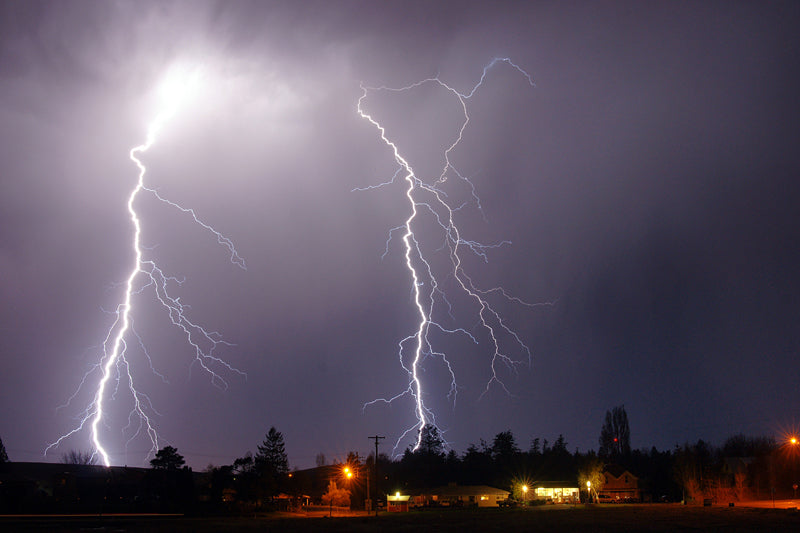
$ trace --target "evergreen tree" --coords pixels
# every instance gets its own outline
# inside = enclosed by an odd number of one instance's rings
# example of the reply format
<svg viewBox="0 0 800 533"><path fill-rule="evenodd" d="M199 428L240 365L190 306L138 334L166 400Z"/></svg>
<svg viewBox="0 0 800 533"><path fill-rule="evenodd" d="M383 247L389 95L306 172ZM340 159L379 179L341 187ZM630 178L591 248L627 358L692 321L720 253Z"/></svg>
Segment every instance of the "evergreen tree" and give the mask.
<svg viewBox="0 0 800 533"><path fill-rule="evenodd" d="M285 449L285 445L283 435L273 426L269 430L263 443L257 446L258 452L254 458L255 468L261 481L260 485L263 491L265 496L270 497L277 495L283 485L289 471L288 458Z"/></svg>
<svg viewBox="0 0 800 533"><path fill-rule="evenodd" d="M285 475L289 472L288 462L283 435L273 426L269 430L263 443L257 446L258 452L255 457L255 462L256 466L260 471L272 473L279 475Z"/></svg>
<svg viewBox="0 0 800 533"><path fill-rule="evenodd" d="M529 452L529 454L534 455L540 455L541 453L541 440L538 436L532 440L531 445Z"/></svg>
<svg viewBox="0 0 800 533"><path fill-rule="evenodd" d="M0 464L9 462L9 460L3 443L1 437L0 439Z"/></svg>
<svg viewBox="0 0 800 533"><path fill-rule="evenodd" d="M427 455L444 456L444 442L437 427L427 423L420 431L421 435L420 445L417 451Z"/></svg>
<svg viewBox="0 0 800 533"><path fill-rule="evenodd" d="M507 462L514 457L520 452L512 432L509 430L498 433L494 438L491 450L492 458L496 461L503 462Z"/></svg>

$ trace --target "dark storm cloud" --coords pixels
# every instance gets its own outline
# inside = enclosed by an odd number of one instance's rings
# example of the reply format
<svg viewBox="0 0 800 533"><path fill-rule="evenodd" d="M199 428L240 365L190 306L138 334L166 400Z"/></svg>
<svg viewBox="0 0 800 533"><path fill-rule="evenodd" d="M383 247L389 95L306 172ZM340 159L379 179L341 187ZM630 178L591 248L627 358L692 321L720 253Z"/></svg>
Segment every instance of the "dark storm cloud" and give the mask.
<svg viewBox="0 0 800 533"><path fill-rule="evenodd" d="M249 270L237 272L214 242L167 211L142 203L153 223L146 240L186 282L183 296L198 318L237 344L224 355L249 375L220 392L188 361L184 348L151 308L141 320L157 368L170 370L171 388L148 383L162 411L158 428L196 467L229 461L255 447L271 424L285 432L291 463L308 467L319 450L331 456L365 448L369 434L396 435L413 421L408 403L360 411L364 401L401 391L405 383L395 355L396 342L414 330L408 282L397 243L381 261L387 232L408 215L396 188L354 193L350 189L387 180L395 170L389 153L355 111L359 84L399 86L438 74L462 91L472 86L491 57L508 56L534 76L535 90L509 70L494 69L472 103L473 120L455 164L474 180L488 218L464 221L471 232L488 241L510 239L515 245L492 252L489 266L474 262L483 282L503 284L526 300L557 302L531 311L509 308L510 318L533 349L533 367L508 382L514 397L493 389L479 401L488 372L484 349L452 344L462 387L456 407L436 403L456 450L510 427L523 448L532 437L564 434L571 446L595 447L604 410L624 402L630 417L634 445L667 447L689 438L719 440L736 431L770 433L796 417L797 392L798 206L797 6L790 3L650 3L558 4L387 2L19 2L1 7L0 285L3 361L0 432L12 460L36 460L46 444L71 426L78 406L56 412L94 361L118 293L111 285L126 276L128 223L122 211L134 170L126 155L153 116L152 88L173 62L202 61L214 69L214 101L175 121L147 157L158 190L196 209L237 243ZM436 129L436 95L412 103L396 124L420 155L448 128ZM388 100L371 104L387 118L402 104ZM141 462L140 443L117 461ZM68 447L87 447L79 438Z"/></svg>

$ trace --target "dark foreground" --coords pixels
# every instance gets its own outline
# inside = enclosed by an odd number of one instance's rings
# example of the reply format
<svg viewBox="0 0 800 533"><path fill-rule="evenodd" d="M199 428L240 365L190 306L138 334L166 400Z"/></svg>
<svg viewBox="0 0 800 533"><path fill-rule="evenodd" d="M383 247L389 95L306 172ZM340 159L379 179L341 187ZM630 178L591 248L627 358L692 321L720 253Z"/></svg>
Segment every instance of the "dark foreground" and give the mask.
<svg viewBox="0 0 800 533"><path fill-rule="evenodd" d="M727 532L762 531L800 531L800 512L789 509L726 507L699 507L662 504L658 505L638 505L552 506L522 509L427 510L401 514L382 514L378 517L308 517L303 515L281 514L242 518L208 518L145 516L23 517L0 517L0 530L5 531L190 532L312 532L401 532L436 531L465 533L469 531L538 531L550 533L564 531L595 532L637 531L648 532L714 531L723 529Z"/></svg>

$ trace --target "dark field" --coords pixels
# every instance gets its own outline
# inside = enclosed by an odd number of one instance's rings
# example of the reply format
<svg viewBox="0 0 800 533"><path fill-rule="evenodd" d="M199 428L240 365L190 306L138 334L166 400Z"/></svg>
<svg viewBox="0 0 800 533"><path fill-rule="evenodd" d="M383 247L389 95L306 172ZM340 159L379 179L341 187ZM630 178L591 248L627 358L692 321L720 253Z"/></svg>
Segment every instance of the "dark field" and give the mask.
<svg viewBox="0 0 800 533"><path fill-rule="evenodd" d="M523 509L428 510L401 514L382 514L378 517L307 517L300 515L281 514L247 518L131 517L107 517L0 518L0 531L180 532L214 532L221 531L244 532L259 531L324 532L399 532L444 531L464 533L475 531L538 531L545 532L574 531L586 532L639 531L647 532L702 531L800 531L800 513L794 510L763 508L662 505L553 506Z"/></svg>

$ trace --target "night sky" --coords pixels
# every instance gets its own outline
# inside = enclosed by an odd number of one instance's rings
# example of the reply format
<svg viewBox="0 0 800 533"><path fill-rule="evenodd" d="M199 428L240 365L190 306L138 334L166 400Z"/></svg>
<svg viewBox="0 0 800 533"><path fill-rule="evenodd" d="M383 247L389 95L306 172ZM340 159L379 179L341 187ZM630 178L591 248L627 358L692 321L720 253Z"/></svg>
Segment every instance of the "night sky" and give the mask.
<svg viewBox="0 0 800 533"><path fill-rule="evenodd" d="M138 200L147 252L170 274L186 280L175 289L192 318L230 341L218 354L247 375L223 371L228 388L216 385L192 360L193 352L146 291L134 298L135 324L157 376L135 342L129 343L138 386L151 400L161 445L175 445L193 468L230 463L258 445L271 425L283 432L291 467L312 467L319 452L331 460L372 449L371 435L384 435L383 452L415 421L410 400L363 408L364 402L401 393L408 383L397 357L397 343L416 329L411 283L398 234L385 246L391 230L410 216L402 182L366 191L353 190L389 181L398 167L376 129L356 113L361 85L399 87L436 76L461 92L469 92L493 57L508 57L533 77L535 87L506 63L495 65L469 104L471 121L450 160L473 183L484 210L464 209L458 219L465 238L514 244L488 251L488 264L473 256L465 264L480 287L502 287L536 307L496 304L532 353L532 363L503 374L508 392L491 384L491 350L468 307L457 311L479 342L466 342L463 336L438 336L460 384L456 402L449 401L446 369L436 357L425 361L426 400L456 452L510 428L523 450L535 436L553 441L562 433L571 449L595 449L606 409L625 404L634 447L667 449L700 438L720 444L731 434L776 435L800 420L800 280L800 82L800 6L795 2L23 2L1 1L0 16L0 433L11 461L56 461L70 449L90 449L89 434L83 430L43 457L46 446L76 426L98 380L95 372L79 390L83 375L97 364L133 259L126 201L138 173L127 152L142 142L158 108L156 89L170 68L200 65L212 75L144 155L148 185L195 212L234 242L248 269L238 269L211 235L147 195ZM414 160L420 178L431 182L460 124L457 105L441 90L428 86L412 92L375 94L364 104ZM146 465L149 443L128 427L129 397L122 386L110 406L103 438L115 464Z"/></svg>

